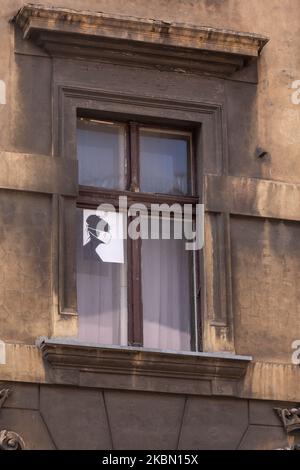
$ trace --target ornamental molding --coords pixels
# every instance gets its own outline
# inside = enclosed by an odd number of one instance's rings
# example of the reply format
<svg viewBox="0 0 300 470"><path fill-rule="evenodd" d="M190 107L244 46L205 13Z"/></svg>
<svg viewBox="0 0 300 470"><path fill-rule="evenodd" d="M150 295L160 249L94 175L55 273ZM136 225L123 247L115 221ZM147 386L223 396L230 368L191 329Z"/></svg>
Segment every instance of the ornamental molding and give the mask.
<svg viewBox="0 0 300 470"><path fill-rule="evenodd" d="M40 338L37 342L45 360L55 368L70 369L76 369L89 372L148 376L188 380L209 379L225 379L237 381L245 375L248 365L252 359L250 356L241 356L225 353L175 353L168 351L164 352L132 347L114 347L83 344L78 341L57 339Z"/></svg>
<svg viewBox="0 0 300 470"><path fill-rule="evenodd" d="M0 430L0 451L3 450L24 450L25 448L25 443L21 436L15 432L6 430ZM0 412L4 403L8 397L10 393L10 389L3 389L1 390L0 391Z"/></svg>
<svg viewBox="0 0 300 470"><path fill-rule="evenodd" d="M11 431L4 430L0 431L0 451L3 450L24 450L25 448L25 444L21 436L18 434L12 431Z"/></svg>
<svg viewBox="0 0 300 470"><path fill-rule="evenodd" d="M280 420L283 426L287 433L288 434L292 435L297 434L299 435L300 431L300 407L296 408L286 409L278 408L274 408L275 413L276 413Z"/></svg>
<svg viewBox="0 0 300 470"><path fill-rule="evenodd" d="M284 429L285 429L287 435L287 439L289 446L283 449L277 449L280 450L296 450L300 451L300 407L294 407L289 409L287 408L274 408L274 411L280 420Z"/></svg>
<svg viewBox="0 0 300 470"><path fill-rule="evenodd" d="M190 70L202 72L208 74L229 75L242 68L248 63L259 56L268 39L261 35L208 27L115 15L40 5L27 4L21 8L13 19L16 25L21 29L24 39L33 41L44 49L52 56L70 56L95 60L106 60L167 68L182 72Z"/></svg>

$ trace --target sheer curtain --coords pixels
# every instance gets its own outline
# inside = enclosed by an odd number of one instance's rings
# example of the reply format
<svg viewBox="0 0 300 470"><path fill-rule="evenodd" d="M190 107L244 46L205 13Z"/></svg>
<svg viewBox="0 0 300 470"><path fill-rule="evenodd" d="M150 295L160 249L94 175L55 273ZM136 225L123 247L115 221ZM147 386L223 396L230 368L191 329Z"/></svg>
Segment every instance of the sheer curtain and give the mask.
<svg viewBox="0 0 300 470"><path fill-rule="evenodd" d="M78 229L77 240L77 300L79 320L79 331L78 338L83 341L109 345L127 344L126 292L126 264L110 263L105 263L100 259L95 251L94 247L90 242L83 247L83 211L78 208L78 218L77 225Z"/></svg>
<svg viewBox="0 0 300 470"><path fill-rule="evenodd" d="M142 290L144 325L144 347L185 351L191 350L191 294L190 283L189 252L185 250L185 241L172 239L168 240L142 240Z"/></svg>

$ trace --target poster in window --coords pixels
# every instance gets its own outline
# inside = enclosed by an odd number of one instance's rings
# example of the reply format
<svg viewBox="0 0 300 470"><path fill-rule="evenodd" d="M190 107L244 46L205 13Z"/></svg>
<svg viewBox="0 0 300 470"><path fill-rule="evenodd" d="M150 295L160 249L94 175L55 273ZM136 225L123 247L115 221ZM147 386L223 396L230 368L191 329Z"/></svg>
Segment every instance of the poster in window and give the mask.
<svg viewBox="0 0 300 470"><path fill-rule="evenodd" d="M123 234L123 214L115 212L92 210L85 209L83 212L83 245L85 249L88 247L93 250L99 262L112 263L124 263L124 242L122 234Z"/></svg>

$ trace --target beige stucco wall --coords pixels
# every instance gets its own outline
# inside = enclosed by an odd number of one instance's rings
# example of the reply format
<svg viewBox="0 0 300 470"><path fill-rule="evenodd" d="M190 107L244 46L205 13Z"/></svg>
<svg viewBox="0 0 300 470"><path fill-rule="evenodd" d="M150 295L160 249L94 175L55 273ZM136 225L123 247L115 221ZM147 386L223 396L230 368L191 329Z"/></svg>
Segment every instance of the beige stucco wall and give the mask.
<svg viewBox="0 0 300 470"><path fill-rule="evenodd" d="M248 97L251 104L251 121L243 120L243 109L234 109L234 104L230 102L229 155L229 170L231 175L263 178L292 183L300 183L300 106L292 103L292 83L300 77L300 2L296 0L227 0L169 1L155 0L150 2L133 0L101 1L66 0L47 2L39 0L41 4L48 3L59 6L121 14L259 33L269 37L270 41L265 48L259 62L259 83L255 94ZM299 283L299 223L270 222L263 219L244 220L237 217L231 223L233 298L237 353L253 355L260 362L291 364L291 341L300 338ZM10 192L1 195L0 208L1 253L2 259L0 278L0 338L10 342L33 343L36 336L49 334L51 319L51 271L50 254L52 243L50 233L52 225L50 196L41 196L37 199L32 196ZM34 58L14 54L14 42L13 27L7 22L25 2L10 0L1 0L0 25L0 79L6 82L6 105L0 105L0 150L51 155L51 68L49 59L44 59L43 67L37 69ZM259 382L264 376L261 365L257 376L247 386L247 397L255 390L255 397L277 399L274 385L271 391ZM280 374L280 399L284 399L284 373L291 381L292 371L271 369L265 364L266 377L275 385L274 373ZM258 145L270 153L270 158L261 163L253 153ZM30 262L38 258L42 275L30 269ZM241 91L239 83L231 84L230 96L238 96ZM40 223L43 217L49 217L49 231L42 229ZM43 239L40 245L30 246L31 236ZM13 364L8 375L6 367L5 379L13 378ZM39 362L37 380L41 380L39 355L34 359ZM296 398L296 381L290 398ZM33 226L27 227L33 215ZM234 139L239 133L239 143ZM10 214L10 205L15 208Z"/></svg>

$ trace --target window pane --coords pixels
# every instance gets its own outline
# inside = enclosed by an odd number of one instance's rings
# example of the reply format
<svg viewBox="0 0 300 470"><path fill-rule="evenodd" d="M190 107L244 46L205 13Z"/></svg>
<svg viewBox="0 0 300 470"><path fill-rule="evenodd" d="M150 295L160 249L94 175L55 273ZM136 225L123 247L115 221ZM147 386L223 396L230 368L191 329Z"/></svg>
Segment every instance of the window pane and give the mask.
<svg viewBox="0 0 300 470"><path fill-rule="evenodd" d="M167 134L145 129L140 129L140 187L141 191L148 192L186 195L189 190L188 184L189 172L189 140L188 136L176 134Z"/></svg>
<svg viewBox="0 0 300 470"><path fill-rule="evenodd" d="M101 344L120 345L127 345L127 280L126 251L124 255L124 262L109 262L111 254L106 251L109 243L115 243L112 250L114 261L116 261L116 252L118 252L118 244L122 243L125 251L124 240L112 241L112 224L107 222L107 217L99 215L99 211L88 211L77 209L78 213L77 222L78 231L77 242L77 299L79 319L79 340Z"/></svg>
<svg viewBox="0 0 300 470"><path fill-rule="evenodd" d="M142 244L142 286L144 347L185 351L191 350L191 300L189 252L185 250L185 241L173 239L169 240L163 240L143 239Z"/></svg>
<svg viewBox="0 0 300 470"><path fill-rule="evenodd" d="M125 189L125 130L124 126L111 123L105 123L94 121L79 119L77 129L77 156L79 164L79 184L83 185L90 186L114 189Z"/></svg>

